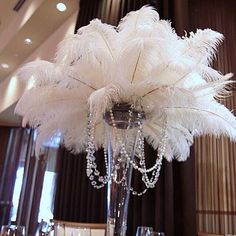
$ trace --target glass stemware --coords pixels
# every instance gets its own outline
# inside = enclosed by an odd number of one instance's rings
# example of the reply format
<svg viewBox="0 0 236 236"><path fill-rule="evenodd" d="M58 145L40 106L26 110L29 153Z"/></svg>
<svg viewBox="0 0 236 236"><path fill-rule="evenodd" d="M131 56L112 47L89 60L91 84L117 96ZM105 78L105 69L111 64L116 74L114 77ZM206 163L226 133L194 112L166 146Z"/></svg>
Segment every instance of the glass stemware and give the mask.
<svg viewBox="0 0 236 236"><path fill-rule="evenodd" d="M140 226L138 228L137 226L136 236L152 236L153 234L153 229L152 227Z"/></svg>
<svg viewBox="0 0 236 236"><path fill-rule="evenodd" d="M155 236L165 236L165 233L163 232L154 232L150 235Z"/></svg>
<svg viewBox="0 0 236 236"><path fill-rule="evenodd" d="M9 225L3 225L1 228L1 234L2 236L9 235L10 235L11 229Z"/></svg>
<svg viewBox="0 0 236 236"><path fill-rule="evenodd" d="M1 236L23 236L27 235L25 233L25 228L24 226L14 225L4 225L6 226L2 226L1 231Z"/></svg>

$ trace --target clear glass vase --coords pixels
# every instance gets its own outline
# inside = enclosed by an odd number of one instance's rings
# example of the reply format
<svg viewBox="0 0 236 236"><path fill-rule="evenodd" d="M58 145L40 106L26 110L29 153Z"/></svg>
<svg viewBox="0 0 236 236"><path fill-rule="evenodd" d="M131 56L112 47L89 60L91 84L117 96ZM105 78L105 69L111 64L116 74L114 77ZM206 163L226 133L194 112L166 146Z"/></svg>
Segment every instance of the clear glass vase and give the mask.
<svg viewBox="0 0 236 236"><path fill-rule="evenodd" d="M109 179L107 187L107 229L106 236L126 236L127 224L128 206L129 202L130 192L132 173L132 166L130 163L134 158L137 140L138 112L131 110L130 105L126 104L120 104L122 105L115 106L112 111L113 121L109 113L105 114L105 119L107 123L107 147L108 153L107 157L108 177ZM122 143L127 152L128 156L122 152Z"/></svg>

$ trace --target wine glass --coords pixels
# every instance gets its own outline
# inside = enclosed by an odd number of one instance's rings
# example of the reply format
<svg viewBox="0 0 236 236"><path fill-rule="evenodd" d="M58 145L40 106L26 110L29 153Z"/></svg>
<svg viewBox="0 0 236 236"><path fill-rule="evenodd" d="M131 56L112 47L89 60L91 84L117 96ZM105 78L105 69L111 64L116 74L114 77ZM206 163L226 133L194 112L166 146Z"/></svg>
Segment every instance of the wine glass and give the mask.
<svg viewBox="0 0 236 236"><path fill-rule="evenodd" d="M3 225L1 228L1 235L3 236L10 235L12 231L11 227L9 226L11 225Z"/></svg>
<svg viewBox="0 0 236 236"><path fill-rule="evenodd" d="M16 225L14 229L14 231L13 235L16 236L25 236L25 226Z"/></svg>
<svg viewBox="0 0 236 236"><path fill-rule="evenodd" d="M49 236L54 236L54 224L53 220L50 220L50 221L46 230L46 235Z"/></svg>
<svg viewBox="0 0 236 236"><path fill-rule="evenodd" d="M1 235L4 236L25 236L25 226L15 225L6 225L2 227L1 231Z"/></svg>
<svg viewBox="0 0 236 236"><path fill-rule="evenodd" d="M153 228L151 227L141 226L139 226L137 227L136 236L149 236L153 235Z"/></svg>
<svg viewBox="0 0 236 236"><path fill-rule="evenodd" d="M39 234L38 232L39 236L44 236L48 235L48 231L49 225L48 223L42 220L39 225Z"/></svg>

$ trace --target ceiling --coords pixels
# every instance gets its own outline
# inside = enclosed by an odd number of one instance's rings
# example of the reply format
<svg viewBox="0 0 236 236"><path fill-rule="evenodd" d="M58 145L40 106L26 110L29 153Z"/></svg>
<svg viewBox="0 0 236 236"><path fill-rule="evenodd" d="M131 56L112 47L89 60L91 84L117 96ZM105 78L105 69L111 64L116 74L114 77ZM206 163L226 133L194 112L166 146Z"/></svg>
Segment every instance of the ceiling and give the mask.
<svg viewBox="0 0 236 236"><path fill-rule="evenodd" d="M40 44L51 34L73 13L78 9L78 0L44 0L34 13L24 25L11 40L7 43L5 47L0 53L0 64L8 64L10 68L2 68L0 65L0 80L4 79L12 73ZM24 6L17 12L13 10L14 7L19 0L6 0L4 1L0 1L0 36L8 26L8 22L18 14ZM58 11L56 8L57 2L62 2L66 4L67 10L63 12ZM32 39L32 44L27 44L23 42L27 38ZM27 0L23 3L26 4Z"/></svg>
<svg viewBox="0 0 236 236"><path fill-rule="evenodd" d="M5 0L1 1L0 2L0 32L4 31L3 30L7 25L7 23L9 20L10 19L16 15L18 13L15 11L13 11L14 6L15 6L18 1L18 0Z"/></svg>
<svg viewBox="0 0 236 236"><path fill-rule="evenodd" d="M0 0L0 43L3 45L0 45L0 84L11 76L13 72L17 70L22 63L51 35L73 14L78 11L79 5L79 0L6 0ZM1 113L0 114L0 125L18 125L20 122L20 118L13 115L15 104L13 104ZM64 3L67 8L63 13L57 10L56 5L60 2ZM18 2L22 2L23 4L19 10L15 12L14 8ZM29 37L33 42L30 44L26 44L24 40ZM3 68L3 64L7 64L9 68Z"/></svg>

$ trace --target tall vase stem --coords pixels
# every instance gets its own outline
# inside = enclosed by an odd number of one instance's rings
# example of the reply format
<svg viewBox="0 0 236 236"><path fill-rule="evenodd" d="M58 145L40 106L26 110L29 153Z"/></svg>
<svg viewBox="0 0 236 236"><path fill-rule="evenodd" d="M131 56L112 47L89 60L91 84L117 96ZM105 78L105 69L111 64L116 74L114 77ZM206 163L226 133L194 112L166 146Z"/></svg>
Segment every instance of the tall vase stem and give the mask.
<svg viewBox="0 0 236 236"><path fill-rule="evenodd" d="M137 121L133 115L133 112L130 116L130 111L127 107L127 105L123 106L120 106L112 111L115 113L111 113L111 118L109 121L109 115L106 120L107 122L107 144L108 158L107 162L108 166L108 172L107 199L107 236L126 236L127 224L128 208L130 193L132 174L133 167L131 163L134 159L137 141L138 134L137 130Z"/></svg>
<svg viewBox="0 0 236 236"><path fill-rule="evenodd" d="M132 173L133 168L131 164L130 165L130 160L134 159L135 150L136 142L136 136L135 138L130 155L130 159L129 161L121 156L119 151L117 149L117 141L115 137L113 128L108 127L108 172L109 180L107 188L107 236L126 236L127 225L128 207L129 202Z"/></svg>

